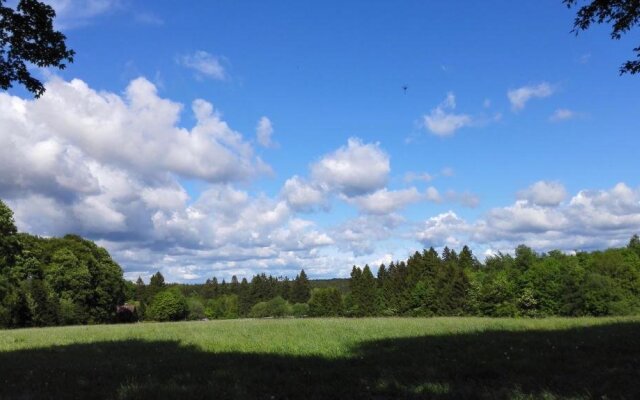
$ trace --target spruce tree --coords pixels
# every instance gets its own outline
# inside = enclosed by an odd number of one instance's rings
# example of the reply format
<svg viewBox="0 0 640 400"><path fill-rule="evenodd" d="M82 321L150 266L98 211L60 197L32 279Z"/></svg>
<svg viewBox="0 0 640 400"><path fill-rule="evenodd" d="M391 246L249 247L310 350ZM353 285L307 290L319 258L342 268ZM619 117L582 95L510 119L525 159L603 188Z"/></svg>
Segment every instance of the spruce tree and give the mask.
<svg viewBox="0 0 640 400"><path fill-rule="evenodd" d="M290 299L292 303L305 303L309 301L311 293L309 280L303 268L298 276L297 275L291 287Z"/></svg>
<svg viewBox="0 0 640 400"><path fill-rule="evenodd" d="M459 265L462 269L466 270L477 269L479 265L478 261L476 260L468 246L465 245L460 253L459 258Z"/></svg>

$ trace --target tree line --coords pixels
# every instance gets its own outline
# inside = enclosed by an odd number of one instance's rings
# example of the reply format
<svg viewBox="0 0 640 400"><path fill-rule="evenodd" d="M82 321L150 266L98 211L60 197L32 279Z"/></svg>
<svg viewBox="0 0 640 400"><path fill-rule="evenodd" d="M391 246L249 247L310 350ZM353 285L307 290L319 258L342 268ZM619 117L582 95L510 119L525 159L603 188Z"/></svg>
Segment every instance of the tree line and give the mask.
<svg viewBox="0 0 640 400"><path fill-rule="evenodd" d="M636 314L640 312L640 238L635 234L626 247L571 254L555 251L539 253L524 245L517 246L514 255L499 253L480 262L466 245L458 252L447 247L440 254L433 248L414 253L406 260L378 266L375 276L368 264L362 268L353 266L346 290L341 290L340 280L323 281L321 286L308 280L303 270L293 281L261 274L240 282L234 276L229 284L214 278L201 285L178 284L157 286L162 274L156 273L148 286L138 279L136 297L137 304L149 307L143 317L160 320L179 319L302 316L316 317L423 316L545 317L550 316L599 316ZM169 317L155 314L156 292L173 291L175 297L181 298L181 312Z"/></svg>
<svg viewBox="0 0 640 400"><path fill-rule="evenodd" d="M541 317L552 316L595 316L636 314L640 312L640 238L635 234L626 247L570 254L557 251L538 253L524 245L517 246L514 255L499 253L480 262L466 245L458 252L447 247L440 253L432 248L415 253L406 260L379 266L375 274L369 266L353 266L349 279L310 281L303 269L294 279L257 274L250 279L233 276L229 282L214 277L201 284L166 283L160 272L153 274L147 284L140 278L135 282L125 281L122 270L105 249L76 235L67 235L61 238L42 238L17 231L11 210L0 200L0 327L14 327L104 323L149 320L155 321L279 317L297 317L439 316Z"/></svg>

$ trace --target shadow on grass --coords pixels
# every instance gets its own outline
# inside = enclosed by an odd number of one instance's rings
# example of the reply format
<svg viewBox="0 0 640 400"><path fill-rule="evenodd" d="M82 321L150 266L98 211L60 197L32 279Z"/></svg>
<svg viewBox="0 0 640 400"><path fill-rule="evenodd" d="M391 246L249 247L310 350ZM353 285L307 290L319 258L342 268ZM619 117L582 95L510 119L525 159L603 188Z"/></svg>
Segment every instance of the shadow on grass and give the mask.
<svg viewBox="0 0 640 400"><path fill-rule="evenodd" d="M362 343L350 358L331 360L318 357L299 357L279 355L231 353L215 354L169 342L121 341L74 345L0 353L0 398L150 398L329 399L380 399L413 398L453 399L464 398L498 399L515 398L583 398L640 399L640 323L621 323L559 331L529 331L517 332L495 331L455 335L392 339Z"/></svg>

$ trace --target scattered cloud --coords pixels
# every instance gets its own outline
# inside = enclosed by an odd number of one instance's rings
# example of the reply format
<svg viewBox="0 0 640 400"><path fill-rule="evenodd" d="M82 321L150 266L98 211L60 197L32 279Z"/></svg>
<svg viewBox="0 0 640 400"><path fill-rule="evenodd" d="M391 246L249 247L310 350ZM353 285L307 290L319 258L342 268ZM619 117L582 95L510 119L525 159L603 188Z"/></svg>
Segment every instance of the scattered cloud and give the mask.
<svg viewBox="0 0 640 400"><path fill-rule="evenodd" d="M572 119L576 117L577 115L574 111L567 109L559 108L561 109L556 109L554 113L548 118L552 122L557 122Z"/></svg>
<svg viewBox="0 0 640 400"><path fill-rule="evenodd" d="M372 193L347 199L348 202L356 205L361 212L368 214L386 215L397 211L412 203L418 202L425 198L415 187L393 191L391 191L385 188Z"/></svg>
<svg viewBox="0 0 640 400"><path fill-rule="evenodd" d="M266 148L273 148L277 147L277 143L273 141L272 137L273 133L273 129L272 124L269 118L262 116L259 121L256 128L256 136L258 143L262 146Z"/></svg>
<svg viewBox="0 0 640 400"><path fill-rule="evenodd" d="M404 176L403 180L407 183L412 183L416 181L429 182L431 182L435 177L432 175L426 172L419 173L413 172L407 172Z"/></svg>
<svg viewBox="0 0 640 400"><path fill-rule="evenodd" d="M566 199L567 193L565 188L562 184L558 182L538 181L526 189L518 192L518 199L525 200L530 204L541 206L556 206Z"/></svg>
<svg viewBox="0 0 640 400"><path fill-rule="evenodd" d="M580 64L586 64L590 61L592 56L591 53L586 53L582 55L581 55L578 60Z"/></svg>
<svg viewBox="0 0 640 400"><path fill-rule="evenodd" d="M512 250L519 244L524 243L542 252L557 249L566 251L577 250L588 250L625 245L631 236L640 231L640 188L634 190L622 182L608 190L581 190L566 203L560 200L564 195L564 188L556 184L551 184L543 182L519 193L525 193L527 197L516 201L513 205L491 209L483 216L474 222L468 222L459 217L452 211L429 218L415 233L415 238L425 246L439 247L465 243L477 249L503 249ZM546 187L550 191L540 191ZM537 197L542 193L543 198Z"/></svg>
<svg viewBox="0 0 640 400"><path fill-rule="evenodd" d="M467 224L464 220L460 218L452 211L449 211L427 219L421 228L416 234L416 240L422 244L425 248L432 247L441 247L445 246L454 247L460 247L461 242L457 236L468 230Z"/></svg>
<svg viewBox="0 0 640 400"><path fill-rule="evenodd" d="M197 123L190 130L180 126L181 104L159 97L153 84L141 77L130 83L123 96L106 92L97 92L80 80L64 81L56 78L46 83L47 91L40 99L26 100L0 92L0 131L5 132L0 138L0 196L8 198L23 198L26 203L43 203L65 211L68 222L57 225L58 219L46 219L51 223L44 229L44 222L34 222L42 228L38 233L53 234L67 233L73 226L75 232L92 235L108 232L134 235L138 228L143 233L152 221L143 219L154 210L181 207L188 198L176 178L181 177L223 184L247 180L269 171L269 167L256 156L250 143L227 125L205 100L195 100L191 106Z"/></svg>
<svg viewBox="0 0 640 400"><path fill-rule="evenodd" d="M346 146L341 147L335 151L326 155L311 166L311 175L314 182L321 186L344 194L349 197L367 194L384 187L387 181L390 170L389 156L380 147L379 143L363 143L359 138L350 138Z"/></svg>
<svg viewBox="0 0 640 400"><path fill-rule="evenodd" d="M196 71L198 77L212 78L218 80L226 80L226 72L219 58L205 51L200 50L190 54L180 56L177 61L181 65Z"/></svg>
<svg viewBox="0 0 640 400"><path fill-rule="evenodd" d="M426 199L427 200L433 202L438 203L442 201L442 198L439 192L435 187L431 186L426 189L425 195Z"/></svg>
<svg viewBox="0 0 640 400"><path fill-rule="evenodd" d="M296 175L286 181L281 191L281 195L292 209L303 212L310 212L319 208L324 209L328 209L327 192L322 188L305 181Z"/></svg>
<svg viewBox="0 0 640 400"><path fill-rule="evenodd" d="M44 2L52 7L56 13L55 23L61 28L68 29L86 25L92 20L100 16L108 14L121 9L124 7L122 0L44 0Z"/></svg>
<svg viewBox="0 0 640 400"><path fill-rule="evenodd" d="M162 26L166 22L162 18L155 14L148 12L142 12L140 13L136 13L134 16L135 21L141 24L155 26Z"/></svg>
<svg viewBox="0 0 640 400"><path fill-rule="evenodd" d="M620 183L609 189L582 190L571 196L560 182L540 181L516 193L514 203L493 208L474 219L459 211L423 215L419 222L402 213L411 203L428 202L476 208L480 199L471 192L441 192L432 185L423 190L412 187L389 189L390 157L378 143L367 143L355 138L311 163L306 178L295 175L283 182L279 192L272 195L246 189L245 183L271 170L255 153L255 141L234 130L208 101L196 98L189 107L159 95L155 85L144 78L133 79L122 93L99 92L80 80L65 81L54 77L46 84L47 91L40 99L24 99L0 92L0 196L13 210L20 230L46 235L62 235L72 231L95 240L110 251L125 270L128 278L147 277L158 268L171 281L200 281L212 276L248 275L259 272L294 276L302 267L314 276L346 276L350 265L389 259L390 255L407 255L420 246L457 247L469 243L478 254L512 248L523 242L539 250L592 249L625 244L633 233L640 233L640 190ZM313 212L327 210L333 200L340 200L347 211L314 221ZM453 176L453 170L446 168L436 174L418 173L405 175L406 182L429 181L436 176ZM262 136L272 140L270 121L257 128L269 133ZM186 180L198 182L202 190L189 192ZM194 123L187 127L182 120L183 113L192 115Z"/></svg>
<svg viewBox="0 0 640 400"><path fill-rule="evenodd" d="M435 108L431 110L429 114L424 116L424 122L426 127L430 132L439 136L447 136L452 134L459 129L472 124L473 120L471 116L464 114L456 114L452 111L456 108L455 98L454 94L450 92L442 103Z"/></svg>
<svg viewBox="0 0 640 400"><path fill-rule="evenodd" d="M507 93L513 111L518 111L523 109L528 101L534 98L543 98L551 96L555 90L549 83L544 82L537 85L524 86L516 89L510 90Z"/></svg>
<svg viewBox="0 0 640 400"><path fill-rule="evenodd" d="M423 182L427 183L441 177L451 177L455 175L454 169L450 167L444 167L438 173L418 172L410 171L405 173L403 180L406 183L410 184L416 182Z"/></svg>

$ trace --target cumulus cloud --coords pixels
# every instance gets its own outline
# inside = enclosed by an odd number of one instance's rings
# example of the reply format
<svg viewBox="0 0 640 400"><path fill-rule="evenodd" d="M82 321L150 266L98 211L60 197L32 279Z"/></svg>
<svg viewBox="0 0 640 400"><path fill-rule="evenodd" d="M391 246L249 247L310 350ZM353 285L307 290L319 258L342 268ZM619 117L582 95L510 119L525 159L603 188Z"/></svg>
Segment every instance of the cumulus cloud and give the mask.
<svg viewBox="0 0 640 400"><path fill-rule="evenodd" d="M467 222L452 212L444 213L427 219L423 227L415 231L415 238L425 245L440 246L467 243L489 249L512 249L520 243L524 243L538 250L544 251L558 249L567 251L579 249L587 250L624 245L633 234L640 232L640 189L632 189L622 182L608 190L584 190L579 192L566 203L561 201L565 189L557 184L535 184L524 192L529 197L517 200L513 205L491 209L483 216L474 222ZM552 197L545 190L543 198L537 197L536 189L546 186L552 187L555 193Z"/></svg>
<svg viewBox="0 0 640 400"><path fill-rule="evenodd" d="M327 207L326 191L316 185L307 182L296 175L286 181L281 191L281 194L291 208L297 211L308 212L312 211L318 208L318 207L326 209Z"/></svg>
<svg viewBox="0 0 640 400"><path fill-rule="evenodd" d="M424 198L414 186L407 189L392 191L385 188L369 194L355 197L348 199L349 202L356 205L362 212L369 214L376 214L383 215L392 213L401 209L412 203L416 203Z"/></svg>
<svg viewBox="0 0 640 400"><path fill-rule="evenodd" d="M340 224L331 231L330 235L334 238L336 247L341 250L351 252L356 256L362 256L374 254L377 248L381 242L392 237L401 226L405 223L405 219L401 216L394 213L383 215L374 215L360 216L346 221Z"/></svg>
<svg viewBox="0 0 640 400"><path fill-rule="evenodd" d="M434 134L441 136L447 136L453 134L457 130L463 127L471 125L473 121L471 116L464 114L456 114L452 111L456 109L455 97L453 93L448 93L444 101L430 112L429 114L424 116L424 122L427 129Z"/></svg>
<svg viewBox="0 0 640 400"><path fill-rule="evenodd" d="M528 101L533 98L543 98L551 96L554 92L554 88L547 82L544 82L537 85L524 86L519 88L510 90L507 92L507 96L511 104L513 111L518 111L523 109Z"/></svg>
<svg viewBox="0 0 640 400"><path fill-rule="evenodd" d="M427 219L423 225L416 233L416 238L425 248L430 247L441 247L445 246L454 247L459 247L461 241L459 235L465 233L468 229L467 223L452 211L449 211Z"/></svg>
<svg viewBox="0 0 640 400"><path fill-rule="evenodd" d="M0 151L3 167L16 173L3 176L12 180L14 185L22 187L39 185L42 180L49 180L49 184L68 189L75 187L94 190L97 184L89 168L92 162L128 170L148 181L158 180L167 171L181 176L219 182L247 179L269 169L255 154L250 143L244 140L241 134L230 129L210 103L203 100L194 100L192 108L197 124L190 130L179 126L182 104L159 97L155 86L143 77L130 82L123 97L112 93L95 91L85 83L76 79L69 82L55 79L46 84L47 90L42 99L26 100L0 93L0 126L5 134L0 139L3 145Z"/></svg>
<svg viewBox="0 0 640 400"><path fill-rule="evenodd" d="M254 154L251 144L227 125L209 103L197 99L192 107L196 122L190 130L180 126L181 104L159 97L153 85L142 78L131 82L124 95L95 91L79 79L68 82L56 80L47 83L47 93L40 99L25 100L4 93L0 95L0 195L14 210L19 229L42 235L61 235L71 232L104 242L128 271L142 271L156 265L164 265L176 274L183 270L183 280L194 276L196 269L182 270L178 269L192 264L206 272L209 260L220 258L231 265L246 260L273 260L297 269L308 254L330 243L332 239L312 226L303 224L292 215L292 209L286 201L251 195L233 188L233 183L251 178L268 168ZM205 191L197 199L191 199L181 184L180 177L205 180Z"/></svg>
<svg viewBox="0 0 640 400"><path fill-rule="evenodd" d="M526 189L518 192L518 198L526 200L531 204L543 206L556 206L566 199L567 194L566 190L561 183L557 182L538 181Z"/></svg>
<svg viewBox="0 0 640 400"><path fill-rule="evenodd" d="M363 143L359 138L350 138L346 146L341 147L335 151L326 155L311 166L311 175L313 180L321 185L349 196L355 196L370 193L385 186L390 170L389 156L381 149L378 143Z"/></svg>
<svg viewBox="0 0 640 400"><path fill-rule="evenodd" d="M226 73L224 68L220 61L220 58L213 55L205 51L199 50L193 53L180 56L178 59L178 63L197 72L199 77L205 77L220 80L226 79Z"/></svg>
<svg viewBox="0 0 640 400"><path fill-rule="evenodd" d="M277 147L277 143L274 142L272 138L273 130L272 124L269 118L263 116L260 119L256 128L256 136L258 143L262 146L266 148L272 148Z"/></svg>

